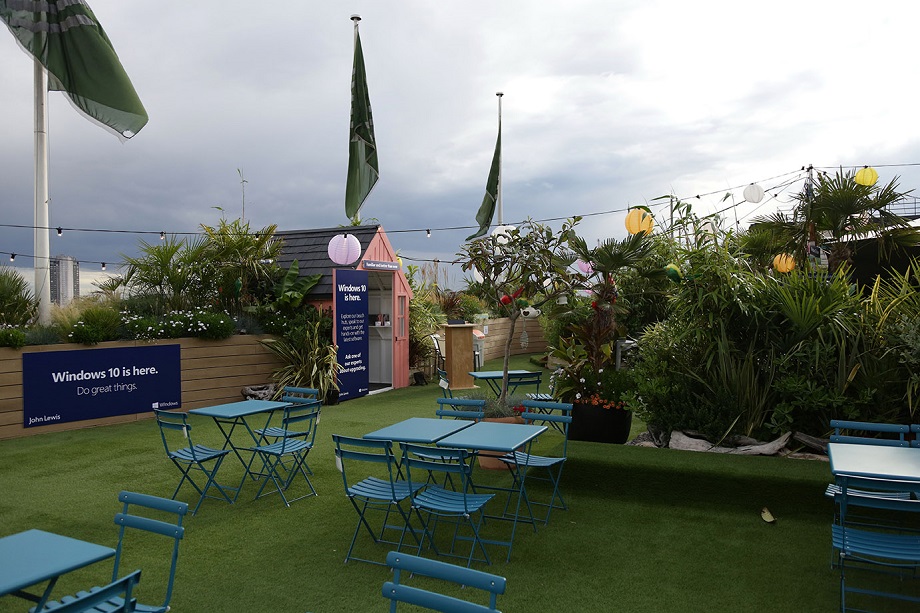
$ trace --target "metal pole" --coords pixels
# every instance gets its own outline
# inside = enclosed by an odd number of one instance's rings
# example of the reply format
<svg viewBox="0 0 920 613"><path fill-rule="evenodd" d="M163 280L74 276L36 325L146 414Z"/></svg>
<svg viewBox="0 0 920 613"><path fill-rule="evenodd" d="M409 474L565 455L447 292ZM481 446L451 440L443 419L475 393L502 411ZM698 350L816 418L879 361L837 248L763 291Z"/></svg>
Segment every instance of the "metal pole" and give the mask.
<svg viewBox="0 0 920 613"><path fill-rule="evenodd" d="M34 252L35 296L38 301L38 324L47 325L51 324L50 262L48 196L49 189L48 180L47 115L47 85L43 64L36 58L34 64L34 239Z"/></svg>
<svg viewBox="0 0 920 613"><path fill-rule="evenodd" d="M502 189L502 155L500 149L499 154L498 190L497 191L497 211L498 225L503 226ZM498 97L498 120L499 134L501 133L502 103L503 92L496 92L496 96Z"/></svg>

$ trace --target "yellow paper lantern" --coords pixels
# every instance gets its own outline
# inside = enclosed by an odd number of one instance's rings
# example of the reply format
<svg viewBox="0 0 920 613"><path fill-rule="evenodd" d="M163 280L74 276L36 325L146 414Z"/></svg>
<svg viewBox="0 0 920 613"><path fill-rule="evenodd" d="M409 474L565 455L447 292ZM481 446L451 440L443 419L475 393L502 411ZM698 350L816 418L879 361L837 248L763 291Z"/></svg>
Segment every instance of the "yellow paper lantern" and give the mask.
<svg viewBox="0 0 920 613"><path fill-rule="evenodd" d="M640 232L650 234L654 225L654 220L652 214L640 208L635 208L628 213L625 220L625 225L628 232L634 235Z"/></svg>
<svg viewBox="0 0 920 613"><path fill-rule="evenodd" d="M786 254L777 254L773 260L773 266L776 271L781 273L785 273L789 272L795 268L795 262L793 256Z"/></svg>
<svg viewBox="0 0 920 613"><path fill-rule="evenodd" d="M871 186L875 184L878 178L878 173L873 167L865 166L855 173L854 179L857 184L865 186Z"/></svg>

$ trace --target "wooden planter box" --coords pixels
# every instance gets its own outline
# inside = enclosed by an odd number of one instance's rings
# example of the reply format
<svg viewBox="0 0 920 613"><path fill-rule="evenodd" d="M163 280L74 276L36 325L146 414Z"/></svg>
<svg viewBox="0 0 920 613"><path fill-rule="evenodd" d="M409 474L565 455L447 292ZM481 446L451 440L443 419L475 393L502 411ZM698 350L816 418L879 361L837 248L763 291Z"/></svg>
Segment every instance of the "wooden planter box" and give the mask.
<svg viewBox="0 0 920 613"><path fill-rule="evenodd" d="M27 353L49 351L78 351L88 349L131 347L153 344L165 345L180 344L182 411L204 406L242 400L241 388L269 382L272 371L280 364L277 360L258 340L271 337L251 335L236 335L225 340L213 341L190 338L154 341L114 341L91 346L72 344L29 346L20 349L0 348L0 440L44 433L135 421L152 417L151 412L27 428L23 427L22 354Z"/></svg>

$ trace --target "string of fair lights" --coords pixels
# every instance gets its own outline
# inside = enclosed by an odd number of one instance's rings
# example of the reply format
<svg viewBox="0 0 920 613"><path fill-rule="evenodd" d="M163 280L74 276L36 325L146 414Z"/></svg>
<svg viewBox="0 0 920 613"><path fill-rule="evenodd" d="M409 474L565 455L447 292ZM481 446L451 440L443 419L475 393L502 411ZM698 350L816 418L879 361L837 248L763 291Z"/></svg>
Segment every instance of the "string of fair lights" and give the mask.
<svg viewBox="0 0 920 613"><path fill-rule="evenodd" d="M920 163L902 163L898 164L855 165L845 166L803 166L798 169L752 182L694 195L681 197L670 194L658 199L660 203L642 205L649 210L658 208L658 216L678 202L699 201L715 195L722 195L722 201L731 199L732 203L706 216L718 216L734 210L736 214L735 225L750 217L766 205L772 203L788 206L794 202L794 198L784 201L779 198L791 187L810 176L810 171L825 175L836 170L871 171L875 176L874 183L878 176L874 168L920 167ZM200 231L134 230L124 229L53 226L39 226L12 224L0 224L0 228L55 231L58 237L68 232L111 234L127 234L139 236L157 236L164 241L168 235L172 237L195 237L205 235ZM433 233L476 230L479 225L465 225L423 228L388 229L387 234L425 233L429 239ZM600 211L532 220L541 223L549 223L577 217L586 218L627 213L639 205L629 205ZM34 260L34 254L20 253L0 250L0 256L8 256L11 263L16 261L17 257ZM401 254L402 259L416 262L455 263L437 259L419 258ZM107 271L107 261L76 259L79 264L97 264L102 271ZM741 218L737 218L737 208L744 204L758 204L753 210L749 211ZM742 199L735 201L734 193L739 190L744 190ZM521 220L510 225L519 225L525 221ZM769 184L768 188L761 188L760 184ZM109 262L114 262L118 258L112 258Z"/></svg>

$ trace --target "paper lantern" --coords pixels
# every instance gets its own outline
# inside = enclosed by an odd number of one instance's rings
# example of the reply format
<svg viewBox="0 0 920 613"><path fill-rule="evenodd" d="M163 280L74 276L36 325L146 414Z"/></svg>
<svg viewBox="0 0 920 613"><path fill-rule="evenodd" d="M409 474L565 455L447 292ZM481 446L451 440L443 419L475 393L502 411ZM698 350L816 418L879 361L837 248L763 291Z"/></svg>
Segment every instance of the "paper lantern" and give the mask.
<svg viewBox="0 0 920 613"><path fill-rule="evenodd" d="M672 281L676 283L680 283L683 279L682 274L678 266L672 263L665 266L664 269L666 276Z"/></svg>
<svg viewBox="0 0 920 613"><path fill-rule="evenodd" d="M762 201L764 194L763 188L756 184L752 183L743 189L743 196L746 201L750 203L758 203Z"/></svg>
<svg viewBox="0 0 920 613"><path fill-rule="evenodd" d="M346 266L353 264L360 257L361 247L359 240L354 235L348 234L336 234L330 241L328 245L328 254L330 259L335 263L339 265Z"/></svg>
<svg viewBox="0 0 920 613"><path fill-rule="evenodd" d="M643 232L650 235L654 225L654 219L650 212L639 208L635 208L628 213L625 220L625 225L628 232L633 235Z"/></svg>
<svg viewBox="0 0 920 613"><path fill-rule="evenodd" d="M503 245L508 243L510 239L510 232L516 228L512 225L499 225L491 233L499 245Z"/></svg>
<svg viewBox="0 0 920 613"><path fill-rule="evenodd" d="M871 186L875 184L878 178L878 173L873 167L865 166L855 173L854 180L857 184L865 186Z"/></svg>
<svg viewBox="0 0 920 613"><path fill-rule="evenodd" d="M777 254L773 260L774 269L778 272L785 273L789 272L795 268L795 262L793 257L788 254Z"/></svg>
<svg viewBox="0 0 920 613"><path fill-rule="evenodd" d="M577 265L579 269L583 274L587 275L591 275L593 272L593 268L591 263L580 260L578 260Z"/></svg>

